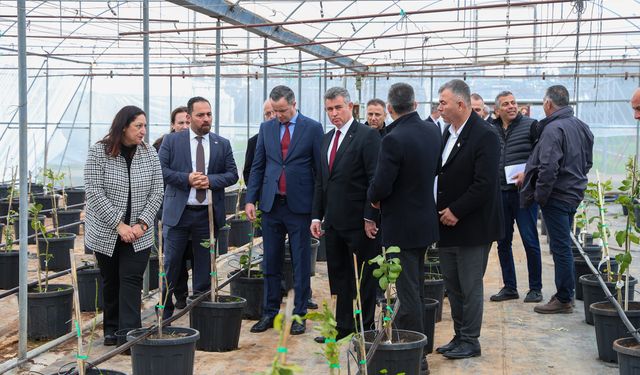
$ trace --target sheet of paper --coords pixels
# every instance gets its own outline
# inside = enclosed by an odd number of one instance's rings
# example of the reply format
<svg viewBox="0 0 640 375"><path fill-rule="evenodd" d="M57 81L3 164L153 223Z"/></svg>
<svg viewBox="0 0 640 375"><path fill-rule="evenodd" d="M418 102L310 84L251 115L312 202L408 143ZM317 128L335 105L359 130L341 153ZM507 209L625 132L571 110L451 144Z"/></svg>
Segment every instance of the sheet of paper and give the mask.
<svg viewBox="0 0 640 375"><path fill-rule="evenodd" d="M522 164L511 165L507 166L504 167L505 171L505 177L508 184L515 184L516 181L514 177L517 174L525 171L526 163L522 163Z"/></svg>

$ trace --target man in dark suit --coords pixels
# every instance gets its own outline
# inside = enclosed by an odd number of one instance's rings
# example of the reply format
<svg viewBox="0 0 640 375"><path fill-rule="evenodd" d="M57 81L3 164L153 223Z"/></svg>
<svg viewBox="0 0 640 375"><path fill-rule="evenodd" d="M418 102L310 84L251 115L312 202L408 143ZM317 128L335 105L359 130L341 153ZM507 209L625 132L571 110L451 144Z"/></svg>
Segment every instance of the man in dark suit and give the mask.
<svg viewBox="0 0 640 375"><path fill-rule="evenodd" d="M229 140L210 132L212 115L209 102L201 97L190 98L187 106L189 119L191 123L189 131L168 134L163 140L159 154L160 161L166 186L163 207L164 264L169 292L164 312L164 319L172 316L174 308L172 293L180 273L185 244L190 237L192 239L193 259L193 288L194 294L208 290L210 286L210 255L208 250L200 245L201 241L209 238L208 201L206 190L212 190L213 197L215 230L225 225L224 189L236 183L238 179L237 170Z"/></svg>
<svg viewBox="0 0 640 375"><path fill-rule="evenodd" d="M491 243L502 238L504 231L498 169L500 153L500 142L496 133L471 107L471 97L469 87L464 81L456 79L448 82L439 89L440 112L445 121L451 124L444 136L444 147L442 153L442 165L438 175L437 202L440 218L440 232L439 251L440 263L450 303L455 335L449 344L439 347L437 351L452 359L473 357L481 354L479 339L483 309L483 277L486 267Z"/></svg>
<svg viewBox="0 0 640 375"><path fill-rule="evenodd" d="M251 328L251 332L263 332L273 326L273 321L279 310L282 297L280 291L284 253L285 234L289 238L294 274L295 305L293 313L304 317L307 311L307 302L310 296L310 234L309 229L314 186L314 175L320 163L320 146L322 141L323 131L321 124L304 116L297 111L294 92L286 86L277 86L272 89L269 97L277 118L261 124L249 183L245 210L250 220L255 220L255 204L259 197L262 216L264 247L264 257L265 295L262 318ZM301 334L305 332L305 323L293 322L290 334Z"/></svg>
<svg viewBox="0 0 640 375"><path fill-rule="evenodd" d="M416 111L417 105L413 88L405 83L392 84L388 94L387 110L394 121L388 126L389 132L382 140L375 177L368 191L368 199L381 209L384 247L399 246L402 271L397 282L397 295L401 302L400 309L393 324L398 328L424 332L422 296L424 272L424 257L427 247L438 240L438 229L437 214L433 194L434 179L440 155L441 136L438 128L425 123Z"/></svg>
<svg viewBox="0 0 640 375"><path fill-rule="evenodd" d="M248 186L252 162L253 162L255 151L257 143L258 133L248 139L247 148L245 154L245 161L243 169L243 176L245 185ZM275 116L275 112L274 112L269 99L267 99L263 105L263 121L267 121L273 119Z"/></svg>
<svg viewBox="0 0 640 375"><path fill-rule="evenodd" d="M325 135L321 146L321 166L316 178L312 216L311 233L316 239L322 236L322 219L324 221L327 262L331 295L337 295L336 316L338 334L336 338L340 339L355 331L353 308L353 301L356 297L353 254L357 254L358 270L365 264L360 292L361 296L363 321L366 328L374 323L375 301L377 283L372 274L372 267L366 262L377 255L376 240L378 210L372 207L366 198L367 190L374 176L381 136L372 128L355 121L352 116L353 104L346 89L339 87L333 87L324 94L326 112L335 129ZM324 337L317 337L316 342L324 343Z"/></svg>
<svg viewBox="0 0 640 375"><path fill-rule="evenodd" d="M364 124L375 129L378 130L381 137L385 136L387 132L385 121L387 114L384 101L375 97L367 102L366 112L367 120Z"/></svg>

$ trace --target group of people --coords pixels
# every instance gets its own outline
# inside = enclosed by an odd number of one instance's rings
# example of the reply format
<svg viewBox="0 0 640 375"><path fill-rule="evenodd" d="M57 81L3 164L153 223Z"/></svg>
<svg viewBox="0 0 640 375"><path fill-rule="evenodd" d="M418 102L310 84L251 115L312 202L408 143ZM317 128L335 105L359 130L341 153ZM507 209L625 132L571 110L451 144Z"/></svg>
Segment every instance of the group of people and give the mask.
<svg viewBox="0 0 640 375"><path fill-rule="evenodd" d="M556 292L548 303L535 306L538 313L570 313L574 285L569 224L583 195L592 161L593 136L587 125L574 116L565 86L549 86L542 102L546 117L539 122L520 114L514 94L505 90L495 97L497 119L490 119L480 96L472 93L465 81L454 79L439 87L439 101L425 121L418 115L414 88L405 82L391 85L386 101L374 98L367 103L365 124L354 118L350 93L342 87L332 87L324 95L324 108L333 128L326 135L321 124L299 112L293 90L283 85L273 87L264 106L264 120L257 135L250 137L243 174L247 187L245 211L249 220L255 220L257 208L262 211L264 297L262 318L250 328L255 334L272 328L282 300L281 286L285 244L288 239L293 266L295 298L293 314L305 316L311 299L310 272L311 237L325 237L330 293L337 296L336 315L338 340L354 331L355 268L363 270L361 288L361 312L365 327L373 326L377 284L368 261L381 252L381 247L399 246L402 271L396 285L401 304L394 323L397 328L424 332L422 300L425 250L436 242L455 329L453 340L436 350L451 359L481 355L479 340L483 309L483 278L491 245L496 240L505 287L489 299L497 301L519 298L512 252L513 222L517 223L526 251L530 286L524 302L542 302L541 263L536 224L539 205L548 228L555 267ZM153 239L150 230L161 204L168 299L165 305L165 318L184 305L185 259L192 257L193 293L210 289L210 264L208 250L201 247L200 241L209 237L206 191L212 191L216 232L224 223L224 189L237 183L238 175L229 140L211 132L211 106L205 98L193 97L184 108L172 112L172 132L157 142L159 152L143 143L146 126L145 112L134 106L124 107L116 116L106 137L90 148L85 170L87 197L86 246L95 252L105 287L105 344L115 344L116 329L140 327L140 292L143 272ZM290 334L297 335L306 332L305 320L293 322Z"/></svg>

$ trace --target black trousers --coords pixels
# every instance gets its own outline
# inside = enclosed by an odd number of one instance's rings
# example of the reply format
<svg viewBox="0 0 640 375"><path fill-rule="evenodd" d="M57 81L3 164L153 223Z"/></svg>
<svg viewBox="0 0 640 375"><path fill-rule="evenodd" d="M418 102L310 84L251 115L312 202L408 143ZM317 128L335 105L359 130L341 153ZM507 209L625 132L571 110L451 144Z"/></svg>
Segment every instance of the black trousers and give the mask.
<svg viewBox="0 0 640 375"><path fill-rule="evenodd" d="M104 317L103 330L105 335L112 335L119 329L141 328L141 296L143 277L150 253L150 248L136 252L130 244L123 243L118 239L112 257L96 252L95 254L103 281L104 305Z"/></svg>
<svg viewBox="0 0 640 375"><path fill-rule="evenodd" d="M376 245L376 240L369 239L362 228L355 230L337 230L329 227L325 232L325 240L329 281L331 294L337 296L336 309L337 330L342 333L356 332L353 308L353 302L356 298L355 277L353 254L356 253L358 264L358 272L361 272L362 264L364 265L360 290L362 307L363 321L365 330L371 329L374 322L377 281L372 274L373 266L366 263L378 254L380 249Z"/></svg>
<svg viewBox="0 0 640 375"><path fill-rule="evenodd" d="M423 304L424 260L426 249L426 248L401 249L400 254L390 254L400 258L402 270L396 283L397 291L397 296L400 301L400 308L394 321L395 327L399 329L410 330L418 332L424 332L423 325Z"/></svg>
<svg viewBox="0 0 640 375"><path fill-rule="evenodd" d="M193 266L193 257L192 240L187 241L187 242L182 260L182 268L178 279L175 288L174 293L177 301L185 301L189 293L188 286L189 272L189 268L187 262L190 262Z"/></svg>
<svg viewBox="0 0 640 375"><path fill-rule="evenodd" d="M459 339L478 345L482 322L483 312L483 278L487 265L490 245L482 246L454 247L439 247L440 264L451 308L451 312L455 334Z"/></svg>

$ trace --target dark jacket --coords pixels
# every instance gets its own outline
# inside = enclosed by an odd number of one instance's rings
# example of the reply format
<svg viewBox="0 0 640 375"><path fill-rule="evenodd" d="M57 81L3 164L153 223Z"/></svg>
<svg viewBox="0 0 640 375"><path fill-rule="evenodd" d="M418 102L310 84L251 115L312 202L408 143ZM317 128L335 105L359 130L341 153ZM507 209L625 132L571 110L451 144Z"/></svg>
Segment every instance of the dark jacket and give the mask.
<svg viewBox="0 0 640 375"><path fill-rule="evenodd" d="M500 154L500 145L498 137L490 125L472 111L470 116L448 158L438 173L437 202L438 212L448 207L459 220L455 226L446 226L440 223L440 236L439 247L459 246L474 246L487 245L502 238L504 233L502 203L498 178L498 169ZM450 135L450 131L445 131L443 146Z"/></svg>
<svg viewBox="0 0 640 375"><path fill-rule="evenodd" d="M506 130L503 127L503 121L499 118L494 120L492 124L496 130L499 136L500 142L501 155L499 167L499 174L501 190L517 190L516 184L510 184L506 182L504 166L526 163L536 141L537 135L536 130L538 121L518 113L517 117L511 123Z"/></svg>
<svg viewBox="0 0 640 375"><path fill-rule="evenodd" d="M257 143L258 133L248 139L246 152L245 153L245 160L243 170L243 175L245 187L249 185L249 181L251 168L254 157L256 147Z"/></svg>
<svg viewBox="0 0 640 375"><path fill-rule="evenodd" d="M380 144L380 136L374 129L354 121L349 128L348 133L343 135L343 140L336 154L331 172L329 170L327 155L330 143L335 133L335 129L324 135L321 150L321 163L320 170L316 177L312 215L312 219L324 219L324 227L340 230L362 230L365 218L377 222L379 214L378 210L372 207L370 202L367 198L367 191L374 177Z"/></svg>
<svg viewBox="0 0 640 375"><path fill-rule="evenodd" d="M587 124L575 117L572 108L567 106L558 110L546 118L540 121L541 132L540 137L529 158L525 172L525 178L521 192L521 205L528 206L535 201L543 207L549 199L556 199L575 206L583 199L588 180L587 175L593 164L592 157L594 137Z"/></svg>
<svg viewBox="0 0 640 375"><path fill-rule="evenodd" d="M387 133L387 128L385 123L383 121L383 124L381 128L379 129L377 129L379 133L380 137L384 137ZM365 121L364 125L371 127L368 123L368 121Z"/></svg>
<svg viewBox="0 0 640 375"><path fill-rule="evenodd" d="M368 191L368 199L373 202L380 202L384 246L396 245L402 248L424 248L438 240L438 219L433 194L433 185L440 155L441 135L437 128L425 123L415 111L400 117L387 127L390 131L382 140L375 177Z"/></svg>

